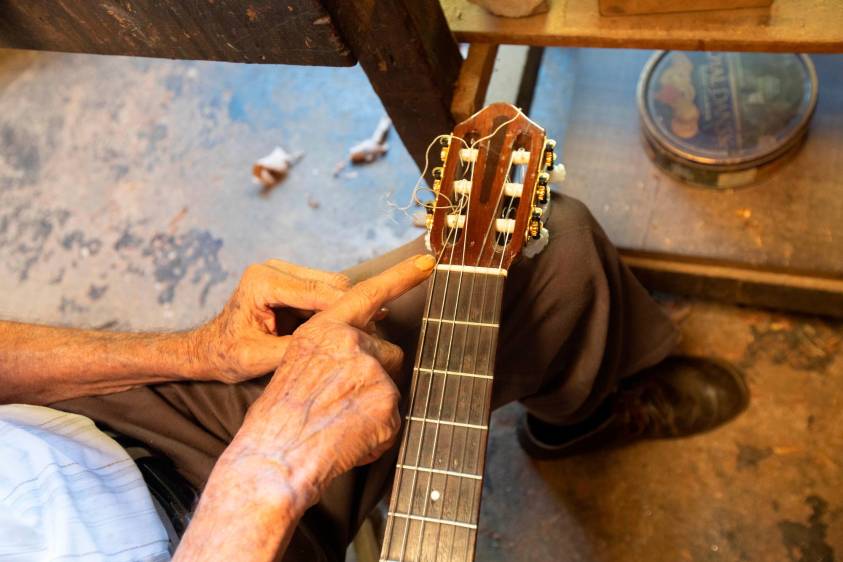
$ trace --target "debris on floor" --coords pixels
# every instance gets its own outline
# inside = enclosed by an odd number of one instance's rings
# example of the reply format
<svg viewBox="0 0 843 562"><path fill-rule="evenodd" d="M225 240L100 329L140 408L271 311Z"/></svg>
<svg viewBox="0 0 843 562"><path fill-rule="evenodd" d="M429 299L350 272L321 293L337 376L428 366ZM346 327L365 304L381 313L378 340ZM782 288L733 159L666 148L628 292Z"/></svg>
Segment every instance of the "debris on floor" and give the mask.
<svg viewBox="0 0 843 562"><path fill-rule="evenodd" d="M169 221L169 230L170 234L175 234L176 230L177 232L178 225L184 218L187 214L189 209L186 205Z"/></svg>
<svg viewBox="0 0 843 562"><path fill-rule="evenodd" d="M258 160L254 163L252 171L253 177L253 182L262 186L262 194L266 194L283 180L287 175L292 166L296 164L304 156L303 152L299 152L289 153L277 145L271 153Z"/></svg>
<svg viewBox="0 0 843 562"><path fill-rule="evenodd" d="M388 150L388 145L386 141L391 124L391 120L385 116L380 119L376 128L371 137L356 144L349 149L348 159L338 163L334 171L334 176L338 177L349 162L354 165L366 164L374 162L385 155Z"/></svg>

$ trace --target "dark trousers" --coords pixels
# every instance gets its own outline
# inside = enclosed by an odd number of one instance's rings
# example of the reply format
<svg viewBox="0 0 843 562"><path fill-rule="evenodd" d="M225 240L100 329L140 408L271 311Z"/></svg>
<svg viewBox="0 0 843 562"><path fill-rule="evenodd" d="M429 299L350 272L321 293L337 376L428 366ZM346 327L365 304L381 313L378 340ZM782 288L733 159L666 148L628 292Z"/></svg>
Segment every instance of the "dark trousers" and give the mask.
<svg viewBox="0 0 843 562"><path fill-rule="evenodd" d="M567 197L555 197L546 223L552 235L548 247L533 259L522 259L512 267L505 286L493 395L494 408L518 399L536 416L549 422L574 423L587 418L616 387L618 381L660 361L674 348L677 336L674 327L625 266L599 226L582 203ZM250 404L261 393L267 377L235 385L210 382L160 384L111 395L70 400L53 405L60 409L86 415L97 422L143 442L172 459L179 471L194 485L201 489L218 457L236 433ZM388 490L397 453L395 449L376 462L339 477L303 519L284 560L294 562L343 559L345 549L364 518ZM381 327L386 337L404 349L406 365L413 362L425 297L425 287L419 287L389 305L390 314ZM420 238L384 256L360 265L347 272L355 281L372 275L407 256L425 251ZM409 376L400 381L406 390Z"/></svg>

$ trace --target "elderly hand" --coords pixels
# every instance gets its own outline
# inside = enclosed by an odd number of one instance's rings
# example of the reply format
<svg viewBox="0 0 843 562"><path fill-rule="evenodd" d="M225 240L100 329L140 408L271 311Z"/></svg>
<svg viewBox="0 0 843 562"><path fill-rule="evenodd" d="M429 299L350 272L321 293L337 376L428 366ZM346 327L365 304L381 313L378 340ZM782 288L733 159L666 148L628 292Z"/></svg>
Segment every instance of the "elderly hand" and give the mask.
<svg viewBox="0 0 843 562"><path fill-rule="evenodd" d="M373 461L391 446L400 426L398 410L399 393L390 375L401 369L401 349L363 331L381 306L423 281L435 265L432 256L419 256L403 262L377 276L360 283L345 293L334 305L315 315L296 330L291 338L282 362L262 395L251 407L240 431L220 460L221 466L234 465L239 474L258 475L270 491L272 482L280 482L287 493L294 493L303 507L313 503L330 480L356 466Z"/></svg>
<svg viewBox="0 0 843 562"><path fill-rule="evenodd" d="M191 357L196 378L216 380L229 383L235 383L271 372L280 364L290 340L288 335L279 336L274 309L287 308L314 311L322 310L335 303L350 287L349 279L341 274L325 272L294 265L278 260L270 260L247 268L231 298L217 317L189 334Z"/></svg>

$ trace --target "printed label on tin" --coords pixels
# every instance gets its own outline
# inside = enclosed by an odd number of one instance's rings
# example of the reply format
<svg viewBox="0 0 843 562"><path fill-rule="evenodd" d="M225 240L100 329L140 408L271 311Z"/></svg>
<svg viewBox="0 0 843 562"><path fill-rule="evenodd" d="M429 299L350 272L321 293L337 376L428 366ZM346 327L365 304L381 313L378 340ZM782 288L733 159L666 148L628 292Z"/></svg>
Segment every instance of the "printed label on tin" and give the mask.
<svg viewBox="0 0 843 562"><path fill-rule="evenodd" d="M644 89L644 107L655 130L650 131L663 146L690 160L712 164L734 164L759 160L779 150L803 131L815 103L813 75L800 56L762 53L668 52L655 65Z"/></svg>

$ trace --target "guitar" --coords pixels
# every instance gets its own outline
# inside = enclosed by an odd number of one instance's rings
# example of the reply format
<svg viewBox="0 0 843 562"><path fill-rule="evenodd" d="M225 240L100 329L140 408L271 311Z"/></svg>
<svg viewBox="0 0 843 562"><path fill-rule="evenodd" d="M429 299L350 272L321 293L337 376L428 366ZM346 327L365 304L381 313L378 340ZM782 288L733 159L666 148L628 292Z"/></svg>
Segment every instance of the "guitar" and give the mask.
<svg viewBox="0 0 843 562"><path fill-rule="evenodd" d="M541 219L549 197L549 179L555 163L554 141L546 139L545 131L512 105L496 102L456 126L452 134L440 136L442 166L433 169L432 199L426 203L429 247L438 259L429 283L405 421L380 558L381 562L469 562L474 561L490 414L497 337L504 284L509 267L527 241L548 238Z"/></svg>

